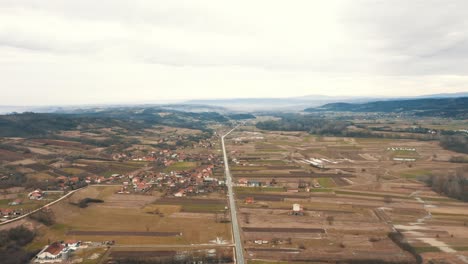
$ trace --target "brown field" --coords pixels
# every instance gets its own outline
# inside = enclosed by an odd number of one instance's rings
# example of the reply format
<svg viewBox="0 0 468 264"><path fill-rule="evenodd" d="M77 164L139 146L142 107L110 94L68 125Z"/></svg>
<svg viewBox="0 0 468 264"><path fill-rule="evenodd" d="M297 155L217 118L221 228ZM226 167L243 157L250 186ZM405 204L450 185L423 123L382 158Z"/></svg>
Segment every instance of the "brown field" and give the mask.
<svg viewBox="0 0 468 264"><path fill-rule="evenodd" d="M165 198L157 199L156 204L180 205L192 204L196 204L198 205L203 204L207 204L211 205L215 204L219 204L223 205L226 204L226 200L217 199L213 199L193 198L187 198L185 197L181 198L177 198L163 197Z"/></svg>
<svg viewBox="0 0 468 264"><path fill-rule="evenodd" d="M182 233L174 232L147 232L125 231L85 231L73 230L75 231L70 231L65 235L70 236L108 236L112 237L112 236L116 237L123 236L144 236L159 237L163 237L180 236L181 234Z"/></svg>
<svg viewBox="0 0 468 264"><path fill-rule="evenodd" d="M18 154L18 153L2 149L0 149L0 160L5 161L12 161L19 160L23 158L23 155Z"/></svg>
<svg viewBox="0 0 468 264"><path fill-rule="evenodd" d="M411 140L365 139L330 137L316 137L296 132L266 132L256 130L257 136L263 137L262 143L228 144L227 149L231 151L230 158L236 158L240 163L231 165L235 182L242 178L259 180L267 184L274 178L277 184L271 189L263 187L235 187L239 212L239 220L248 258L257 260L293 262L320 262L361 260L372 261L382 260L395 263L407 262L414 263L415 259L411 254L403 250L387 236L394 229L401 231L417 251L446 244L453 249L452 253L438 253L456 256L464 253L455 249L468 247L468 229L464 228L468 220L468 211L466 204L443 196L433 191L418 179L430 175L452 170L464 165L447 162L450 156L459 154L444 150L435 143ZM324 168L316 168L298 161L311 158L323 159ZM393 157L408 155L418 157L415 162L392 161ZM392 147L406 147L415 148L417 153L388 151ZM311 184L316 180L322 185L307 192L305 188L298 188L300 184ZM291 215L293 203L299 203L303 210L302 215ZM246 132L233 132L232 138L246 138L250 135ZM299 193L286 193L288 188L297 188ZM253 204L245 204L248 197L253 197ZM260 240L267 244L253 243Z"/></svg>
<svg viewBox="0 0 468 264"><path fill-rule="evenodd" d="M34 142L42 144L57 146L64 147L73 147L78 148L93 147L91 146L82 144L82 143L70 141L58 140L40 139L33 139L32 142Z"/></svg>
<svg viewBox="0 0 468 264"><path fill-rule="evenodd" d="M41 235L36 238L33 246L41 247L49 239L57 240L76 239L84 241L98 241L115 240L118 245L143 245L147 244L156 245L181 245L206 243L218 237L228 240L231 236L229 223L217 223L214 214L198 214L196 218L190 217L190 213L178 214L181 210L180 205L157 204L153 203L159 197L147 195L127 195L114 194L119 187L107 186L91 186L76 193L51 207L56 217L56 224L50 228L42 227L38 231ZM87 197L101 199L105 202L98 204L91 204L86 208L80 208L69 203L76 202ZM158 214L152 213L157 210Z"/></svg>
<svg viewBox="0 0 468 264"><path fill-rule="evenodd" d="M264 232L271 233L325 233L325 230L320 228L261 228L255 227L257 228L249 227L244 227L242 230L245 232L255 232L266 233Z"/></svg>
<svg viewBox="0 0 468 264"><path fill-rule="evenodd" d="M164 257L175 256L177 252L178 251L113 251L109 254L111 258L145 258Z"/></svg>

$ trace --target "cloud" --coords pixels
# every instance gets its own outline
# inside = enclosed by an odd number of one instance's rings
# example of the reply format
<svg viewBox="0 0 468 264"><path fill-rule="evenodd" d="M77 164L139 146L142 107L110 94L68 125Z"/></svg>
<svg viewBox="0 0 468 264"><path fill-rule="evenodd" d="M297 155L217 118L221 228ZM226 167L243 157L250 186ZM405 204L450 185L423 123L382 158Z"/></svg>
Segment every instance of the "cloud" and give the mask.
<svg viewBox="0 0 468 264"><path fill-rule="evenodd" d="M365 1L361 0L335 1L183 1L179 0L165 1L84 0L78 1L48 0L5 0L0 3L0 71L8 73L2 80L3 100L23 104L73 103L154 100L158 98L284 96L312 94L347 95L379 95L416 94L467 90L467 77L468 5L465 1Z"/></svg>
<svg viewBox="0 0 468 264"><path fill-rule="evenodd" d="M468 74L468 70L466 66L468 61L468 2L464 1L419 0L411 1L398 0L392 1L384 1L380 0L354 5L349 9L348 21L363 39L380 43L374 48L376 53L382 55L383 60L378 65L380 70L385 73L398 74L416 74L420 75L435 74L447 74L464 75Z"/></svg>

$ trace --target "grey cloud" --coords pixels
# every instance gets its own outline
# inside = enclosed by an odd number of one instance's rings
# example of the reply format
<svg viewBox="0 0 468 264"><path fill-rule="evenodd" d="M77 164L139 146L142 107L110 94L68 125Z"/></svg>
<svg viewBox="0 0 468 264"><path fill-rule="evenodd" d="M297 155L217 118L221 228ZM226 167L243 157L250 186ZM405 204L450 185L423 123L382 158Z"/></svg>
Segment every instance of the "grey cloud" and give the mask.
<svg viewBox="0 0 468 264"><path fill-rule="evenodd" d="M410 1L396 0L394 1L366 1L364 5L356 5L351 7L347 18L363 38L370 40L378 40L383 44L377 51L381 54L399 56L405 58L398 61L384 61L378 66L385 72L396 74L457 74L464 75L468 73L468 49L466 44L468 40L468 1L443 0L421 1Z"/></svg>

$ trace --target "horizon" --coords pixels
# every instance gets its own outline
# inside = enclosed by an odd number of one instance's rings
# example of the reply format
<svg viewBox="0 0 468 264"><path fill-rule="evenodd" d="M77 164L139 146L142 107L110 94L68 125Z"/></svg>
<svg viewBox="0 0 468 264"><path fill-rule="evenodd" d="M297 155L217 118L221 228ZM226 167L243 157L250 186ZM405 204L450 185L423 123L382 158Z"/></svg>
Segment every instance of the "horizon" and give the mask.
<svg viewBox="0 0 468 264"><path fill-rule="evenodd" d="M442 98L447 95L450 97L466 97L465 95L468 91L460 91L462 92L427 94L422 94L411 96L389 96L367 95L359 95L351 96L343 95L333 96L317 94L312 94L289 97L230 97L206 98L169 99L165 100L141 101L113 102L70 104L46 104L24 105L18 105L0 104L0 107L7 108L7 107L30 108L64 107L93 107L130 106L159 105L193 104L194 105L203 105L204 103L191 102L194 101L205 101L210 102L236 100L275 100L279 99L292 100L305 100L314 101L310 97L317 96L323 98L315 99L315 101L323 101L326 103L328 99L334 102L338 102L355 99L369 99L369 101L411 99L425 99L432 96L442 95ZM222 105L211 104L207 104L213 106L220 106Z"/></svg>

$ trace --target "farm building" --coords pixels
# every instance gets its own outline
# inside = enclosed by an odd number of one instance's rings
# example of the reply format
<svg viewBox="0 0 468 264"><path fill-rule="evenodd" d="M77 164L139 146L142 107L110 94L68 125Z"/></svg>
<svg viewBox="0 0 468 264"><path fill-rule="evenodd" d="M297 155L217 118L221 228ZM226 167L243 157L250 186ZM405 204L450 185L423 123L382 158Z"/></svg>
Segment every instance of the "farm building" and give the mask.
<svg viewBox="0 0 468 264"><path fill-rule="evenodd" d="M20 199L16 199L8 204L11 206L20 205L22 202L22 200Z"/></svg>
<svg viewBox="0 0 468 264"><path fill-rule="evenodd" d="M69 252L72 250L64 244L57 242L55 242L47 246L41 251L37 254L34 260L35 263L59 263L68 258Z"/></svg>
<svg viewBox="0 0 468 264"><path fill-rule="evenodd" d="M43 197L43 192L39 189L36 190L28 194L29 199L34 200L41 200Z"/></svg>

